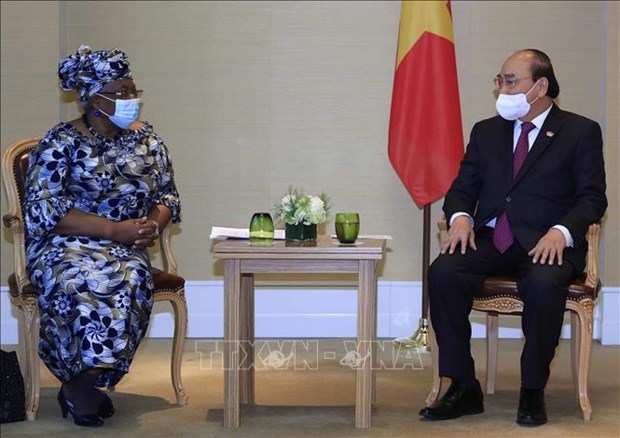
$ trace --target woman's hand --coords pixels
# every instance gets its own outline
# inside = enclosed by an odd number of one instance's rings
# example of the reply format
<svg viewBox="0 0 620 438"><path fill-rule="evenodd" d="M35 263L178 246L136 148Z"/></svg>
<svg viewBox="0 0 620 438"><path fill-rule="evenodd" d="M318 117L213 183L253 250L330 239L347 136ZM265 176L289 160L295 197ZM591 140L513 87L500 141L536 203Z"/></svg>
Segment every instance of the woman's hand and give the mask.
<svg viewBox="0 0 620 438"><path fill-rule="evenodd" d="M139 218L140 224L140 228L138 232L139 238L134 241L133 247L138 249L142 249L147 247L151 247L155 245L155 240L159 238L159 226L157 222L146 217Z"/></svg>
<svg viewBox="0 0 620 438"><path fill-rule="evenodd" d="M141 217L136 219L130 219L119 222L116 223L114 233L112 239L116 241L130 245L134 248L141 249L155 245L155 241L159 236L158 223L145 217Z"/></svg>
<svg viewBox="0 0 620 438"><path fill-rule="evenodd" d="M171 215L170 210L164 206L157 205L151 209L148 216L116 222L94 214L88 213L72 208L67 215L61 220L53 230L56 234L91 236L115 241L129 245L137 249L142 249L153 246L159 237L159 228L165 226Z"/></svg>

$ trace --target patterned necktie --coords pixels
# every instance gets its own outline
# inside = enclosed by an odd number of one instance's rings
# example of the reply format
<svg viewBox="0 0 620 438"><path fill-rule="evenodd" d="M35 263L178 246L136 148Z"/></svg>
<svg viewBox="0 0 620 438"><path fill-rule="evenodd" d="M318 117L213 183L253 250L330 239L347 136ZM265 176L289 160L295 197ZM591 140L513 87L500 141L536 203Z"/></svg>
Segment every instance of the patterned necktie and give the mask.
<svg viewBox="0 0 620 438"><path fill-rule="evenodd" d="M497 219L493 234L493 242L498 251L502 254L513 244L514 240L514 233L513 235L505 210ZM519 170L523 164L527 155L529 148L528 134L536 126L530 122L524 122L521 126L521 131L513 156L513 179L515 178Z"/></svg>

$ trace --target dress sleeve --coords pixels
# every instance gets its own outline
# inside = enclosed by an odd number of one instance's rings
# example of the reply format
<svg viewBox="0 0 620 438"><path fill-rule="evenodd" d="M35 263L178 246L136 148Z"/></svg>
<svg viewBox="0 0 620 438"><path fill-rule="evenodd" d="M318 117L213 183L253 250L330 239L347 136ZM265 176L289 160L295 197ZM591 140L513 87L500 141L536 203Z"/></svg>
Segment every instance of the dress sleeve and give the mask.
<svg viewBox="0 0 620 438"><path fill-rule="evenodd" d="M30 155L25 184L25 196L23 209L24 215L25 230L28 237L35 239L46 234L54 228L62 218L66 216L73 207L73 201L66 188L66 176L70 172L69 165L70 150L67 141L60 138L50 131L41 141Z"/></svg>
<svg viewBox="0 0 620 438"><path fill-rule="evenodd" d="M168 207L171 211L172 215L171 220L174 223L181 223L181 208L180 201L174 178L174 171L167 147L159 136L155 135L157 141L158 147L156 151L155 156L161 172L158 187L156 188L157 192L154 196L154 203Z"/></svg>

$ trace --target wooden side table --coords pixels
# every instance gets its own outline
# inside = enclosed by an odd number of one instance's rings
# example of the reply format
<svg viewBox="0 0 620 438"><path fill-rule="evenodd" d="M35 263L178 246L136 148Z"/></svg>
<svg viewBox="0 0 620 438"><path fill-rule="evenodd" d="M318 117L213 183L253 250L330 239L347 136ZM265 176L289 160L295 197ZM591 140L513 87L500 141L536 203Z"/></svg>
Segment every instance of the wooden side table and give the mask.
<svg viewBox="0 0 620 438"><path fill-rule="evenodd" d="M385 239L359 239L354 245L343 245L328 236L319 236L316 243L287 243L278 239L270 247L252 247L248 240L227 239L216 244L213 250L215 259L224 259L224 386L224 427L239 427L239 404L254 404L254 273L358 273L358 303L357 350L360 360L356 378L356 416L355 423L357 428L369 428L371 424L371 405L373 396L374 380L373 370L377 319L377 262L383 258L385 247ZM240 349L243 344L243 363Z"/></svg>

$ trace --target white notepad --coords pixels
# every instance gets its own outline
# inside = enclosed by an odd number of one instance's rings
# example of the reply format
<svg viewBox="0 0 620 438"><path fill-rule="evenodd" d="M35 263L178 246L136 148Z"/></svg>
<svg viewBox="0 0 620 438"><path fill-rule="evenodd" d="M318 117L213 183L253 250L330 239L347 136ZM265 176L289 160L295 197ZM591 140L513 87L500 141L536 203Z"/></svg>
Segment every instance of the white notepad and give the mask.
<svg viewBox="0 0 620 438"><path fill-rule="evenodd" d="M213 239L233 238L242 239L249 239L249 228L242 228L220 227L214 226L211 230L210 238ZM274 239L282 240L285 239L285 230L274 230Z"/></svg>

